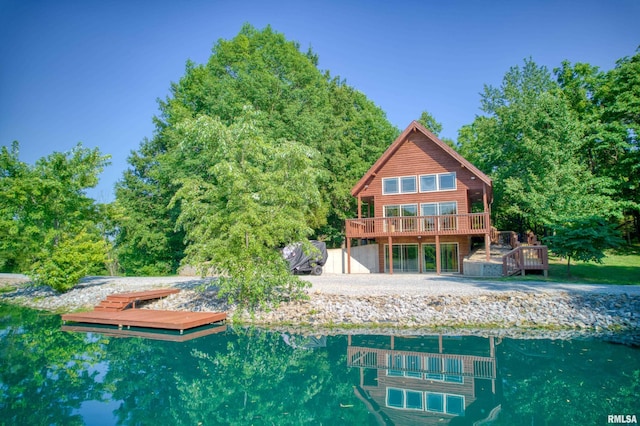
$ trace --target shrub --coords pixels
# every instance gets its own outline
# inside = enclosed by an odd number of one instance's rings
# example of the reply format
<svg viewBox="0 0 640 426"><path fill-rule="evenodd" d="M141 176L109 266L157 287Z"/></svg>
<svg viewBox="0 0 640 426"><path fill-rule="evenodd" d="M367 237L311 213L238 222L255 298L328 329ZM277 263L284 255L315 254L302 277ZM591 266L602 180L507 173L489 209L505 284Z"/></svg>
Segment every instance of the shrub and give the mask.
<svg viewBox="0 0 640 426"><path fill-rule="evenodd" d="M66 292L78 283L80 279L88 275L104 273L107 260L108 246L104 240L83 230L78 234L70 236L57 237L58 243L49 245L42 250L30 272L30 276L37 285L48 285L59 292Z"/></svg>

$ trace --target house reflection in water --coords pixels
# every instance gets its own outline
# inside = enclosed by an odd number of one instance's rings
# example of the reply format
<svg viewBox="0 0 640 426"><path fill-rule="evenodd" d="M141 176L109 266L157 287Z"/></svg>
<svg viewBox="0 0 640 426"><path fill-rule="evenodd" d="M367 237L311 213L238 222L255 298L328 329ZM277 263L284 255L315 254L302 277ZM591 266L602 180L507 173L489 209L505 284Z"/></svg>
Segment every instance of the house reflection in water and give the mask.
<svg viewBox="0 0 640 426"><path fill-rule="evenodd" d="M374 415L380 424L395 424L399 425L424 424L470 424L481 425L496 417L500 409L495 347L501 341L493 337L486 338L467 336L463 337L438 335L430 336L359 336L349 336L347 366L360 369L360 383L355 389L356 394Z"/></svg>

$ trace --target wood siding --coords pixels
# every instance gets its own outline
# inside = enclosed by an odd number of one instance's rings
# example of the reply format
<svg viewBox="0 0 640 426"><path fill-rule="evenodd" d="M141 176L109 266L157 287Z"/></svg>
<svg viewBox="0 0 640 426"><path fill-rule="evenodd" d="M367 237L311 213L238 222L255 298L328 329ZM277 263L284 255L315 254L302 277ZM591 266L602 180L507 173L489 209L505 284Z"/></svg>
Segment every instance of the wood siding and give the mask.
<svg viewBox="0 0 640 426"><path fill-rule="evenodd" d="M462 167L458 161L440 148L420 132L412 132L407 140L398 150L382 167L366 188L359 194L363 198L374 198L374 217L384 217L384 205L416 204L431 202L439 202L456 201L459 213L468 213L472 210L468 201L470 192L482 194L483 190L483 182L479 179L473 179L474 175L467 169ZM390 177L411 176L418 176L418 191L419 189L419 175L448 173L456 172L456 190L405 194L387 195L382 195L382 179Z"/></svg>

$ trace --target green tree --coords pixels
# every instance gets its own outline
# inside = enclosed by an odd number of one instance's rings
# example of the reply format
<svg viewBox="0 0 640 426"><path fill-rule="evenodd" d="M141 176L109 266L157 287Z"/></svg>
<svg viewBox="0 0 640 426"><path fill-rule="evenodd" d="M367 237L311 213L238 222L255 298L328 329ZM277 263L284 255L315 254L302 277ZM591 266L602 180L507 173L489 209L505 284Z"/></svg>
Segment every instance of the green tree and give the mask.
<svg viewBox="0 0 640 426"><path fill-rule="evenodd" d="M452 139L440 137L440 133L443 128L442 124L435 119L428 111L423 111L420 117L417 121L427 128L430 131L444 142L450 146L455 149L457 144Z"/></svg>
<svg viewBox="0 0 640 426"><path fill-rule="evenodd" d="M555 71L560 85L572 108L582 123L582 147L579 154L593 174L611 179L615 190L614 198L623 203L628 216L635 218L636 235L640 239L640 199L638 195L640 186L640 149L638 135L640 128L640 119L637 111L640 106L640 54L618 60L615 68L607 72L603 72L587 64L579 63L573 65L566 61Z"/></svg>
<svg viewBox="0 0 640 426"><path fill-rule="evenodd" d="M85 194L85 190L97 185L99 173L108 162L108 156L102 156L98 149L88 149L79 144L68 153L54 153L38 160L33 167L18 160L19 145L14 143L10 152L5 146L0 153L0 197L3 201L0 211L0 232L3 236L0 246L0 266L5 270L25 272L38 282L63 291L74 285L80 277L88 273L104 272L107 245L96 224L100 219L100 209L93 200Z"/></svg>
<svg viewBox="0 0 640 426"><path fill-rule="evenodd" d="M294 141L319 152L313 163L325 171L317 182L323 207L312 226L315 237L326 240L332 246L342 243L344 219L355 212L354 201L349 190L397 136L398 130L389 123L384 113L362 94L328 72L318 69L318 57L312 52L301 53L299 45L268 27L260 31L246 24L232 40L218 40L206 65L187 63L184 77L171 86L171 95L160 103L160 114L155 120L156 130L153 138L143 142L139 150L130 157L131 168L116 189L117 202L127 214L121 223L117 243L120 262L126 273L142 273L150 271L170 272L176 269L184 255L185 247L183 230L174 226L181 213L181 202L170 203L183 180L202 175L210 166L196 150L181 152L181 163L174 162L174 151L180 151L182 133L177 127L187 119L195 120L204 115L229 126L248 113L247 105L260 114L252 119L268 141Z"/></svg>
<svg viewBox="0 0 640 426"><path fill-rule="evenodd" d="M567 274L570 278L571 274L570 266L572 258L579 261L602 263L606 250L619 247L623 241L616 230L602 218L591 217L585 219L569 221L565 223L554 226L552 235L548 236L544 240L554 254L567 259Z"/></svg>
<svg viewBox="0 0 640 426"><path fill-rule="evenodd" d="M416 120L438 137L443 128L441 123L436 120L428 111L422 111L420 118Z"/></svg>
<svg viewBox="0 0 640 426"><path fill-rule="evenodd" d="M527 228L536 229L558 223L570 218L582 218L594 215L606 218L620 214L621 206L613 197L613 184L610 178L594 175L580 157L582 123L573 112L568 101L546 68L537 66L532 60L526 60L523 67L513 67L507 72L500 87L486 86L482 97L482 109L487 115L476 118L473 124L462 129L459 136L462 154L488 174L494 179L495 198L494 211L499 226L523 231Z"/></svg>
<svg viewBox="0 0 640 426"><path fill-rule="evenodd" d="M202 116L195 120L187 119L176 128L183 135L179 150L174 151L174 162L182 162L185 153L196 151L209 167L200 175L183 179L173 201L181 203L181 213L176 224L185 229L188 243L185 262L226 272L229 276L221 279L221 295L227 295L231 300L252 306L277 297L279 292L289 293L302 285L301 281L290 275L278 249L291 241L306 240L324 213L318 183L320 172L313 164L318 152L296 142L270 140L259 127L260 113L244 111L237 121L227 127L218 119Z"/></svg>

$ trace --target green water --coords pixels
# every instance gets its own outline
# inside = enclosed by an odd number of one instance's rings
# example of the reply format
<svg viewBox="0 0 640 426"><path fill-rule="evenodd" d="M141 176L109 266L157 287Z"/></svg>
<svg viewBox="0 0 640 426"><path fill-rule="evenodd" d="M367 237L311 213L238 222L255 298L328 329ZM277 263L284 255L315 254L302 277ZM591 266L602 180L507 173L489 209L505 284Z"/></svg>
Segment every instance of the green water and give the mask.
<svg viewBox="0 0 640 426"><path fill-rule="evenodd" d="M609 425L609 415L630 415L622 420L640 418L640 349L589 339L570 340L516 339L488 337L433 335L410 337L371 335L302 337L262 330L230 329L180 342L133 337L110 337L106 333L62 331L59 316L0 304L0 425L108 425L115 424L138 425L308 425L426 424L565 425ZM167 334L153 338L177 338ZM219 331L204 329L203 334Z"/></svg>

